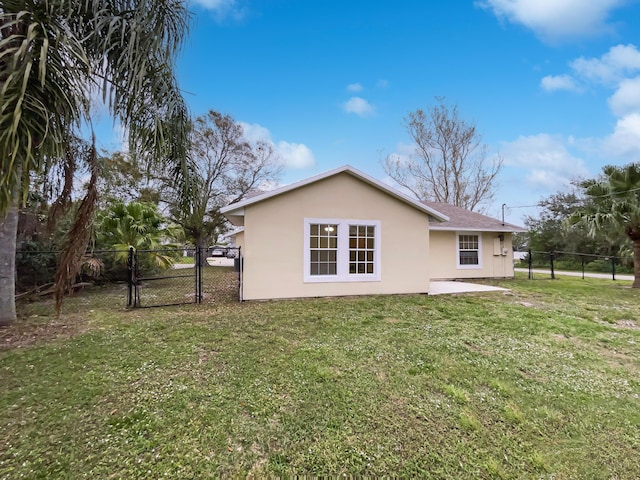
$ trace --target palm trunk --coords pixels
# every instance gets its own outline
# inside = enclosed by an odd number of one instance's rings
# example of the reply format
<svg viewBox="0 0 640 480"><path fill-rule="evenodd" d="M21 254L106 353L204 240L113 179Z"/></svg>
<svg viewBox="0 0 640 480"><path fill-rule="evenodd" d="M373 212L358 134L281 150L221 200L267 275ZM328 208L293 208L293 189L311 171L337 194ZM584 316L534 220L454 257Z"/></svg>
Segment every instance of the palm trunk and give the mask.
<svg viewBox="0 0 640 480"><path fill-rule="evenodd" d="M17 242L18 210L18 198L16 197L7 211L5 218L0 220L0 326L5 326L13 323L16 319L15 296L15 262Z"/></svg>
<svg viewBox="0 0 640 480"><path fill-rule="evenodd" d="M200 249L201 253L200 260L200 266L209 266L206 260L207 256L207 246L205 242L206 237L199 232L194 234L194 238L196 247Z"/></svg>
<svg viewBox="0 0 640 480"><path fill-rule="evenodd" d="M631 288L640 288L640 237L632 239L633 245L633 249L634 255L633 259L634 267L634 280Z"/></svg>

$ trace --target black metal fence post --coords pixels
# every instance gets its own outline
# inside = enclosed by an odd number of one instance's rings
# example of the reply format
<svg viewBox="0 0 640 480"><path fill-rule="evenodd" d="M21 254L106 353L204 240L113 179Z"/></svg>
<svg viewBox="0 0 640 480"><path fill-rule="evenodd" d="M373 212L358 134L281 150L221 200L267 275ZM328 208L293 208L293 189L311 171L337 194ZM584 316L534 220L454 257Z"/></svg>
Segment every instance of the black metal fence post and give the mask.
<svg viewBox="0 0 640 480"><path fill-rule="evenodd" d="M583 281L585 278L585 258L582 254L580 257L581 258L582 276Z"/></svg>
<svg viewBox="0 0 640 480"><path fill-rule="evenodd" d="M614 256L611 257L612 273L612 280L615 281L615 277L616 271L615 261L616 257Z"/></svg>
<svg viewBox="0 0 640 480"><path fill-rule="evenodd" d="M139 251L134 248L133 261L133 307L141 307L141 303L140 292L141 281L139 257Z"/></svg>
<svg viewBox="0 0 640 480"><path fill-rule="evenodd" d="M550 261L551 275L551 279L555 279L554 264L554 252L550 252Z"/></svg>
<svg viewBox="0 0 640 480"><path fill-rule="evenodd" d="M241 250L241 246L238 247L238 251L237 253L239 261L238 282L238 298L241 303L243 300L243 259Z"/></svg>
<svg viewBox="0 0 640 480"><path fill-rule="evenodd" d="M202 303L203 299L203 256L202 247L197 247L196 256L197 256L196 269L196 290L197 294L196 295L197 303Z"/></svg>
<svg viewBox="0 0 640 480"><path fill-rule="evenodd" d="M199 291L198 287L199 283L199 271L200 257L199 252L200 254L200 248L196 245L193 253L194 261L194 302L199 303L198 299L199 295Z"/></svg>
<svg viewBox="0 0 640 480"><path fill-rule="evenodd" d="M532 273L532 262L533 264L532 257L532 251L530 248L528 251L528 279L530 280L533 278Z"/></svg>
<svg viewBox="0 0 640 480"><path fill-rule="evenodd" d="M128 288L127 307L133 307L133 292L135 279L134 258L134 247L129 247L128 257L127 261L128 277Z"/></svg>

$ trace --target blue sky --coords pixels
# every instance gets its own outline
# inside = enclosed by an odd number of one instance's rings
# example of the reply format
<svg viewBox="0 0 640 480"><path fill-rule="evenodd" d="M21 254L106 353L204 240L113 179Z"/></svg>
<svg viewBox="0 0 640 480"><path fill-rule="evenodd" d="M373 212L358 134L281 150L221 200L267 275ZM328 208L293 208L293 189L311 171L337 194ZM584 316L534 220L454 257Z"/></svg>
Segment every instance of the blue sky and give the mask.
<svg viewBox="0 0 640 480"><path fill-rule="evenodd" d="M640 4L637 0L458 0L443 1L397 0L393 2L356 0L314 2L302 0L191 0L192 27L177 64L179 82L194 116L212 109L227 113L244 124L248 136L271 139L287 164L281 181L286 184L348 163L379 179L387 181L380 161L387 154L409 155L411 146L402 119L411 111L434 104L436 95L457 106L465 119L475 122L492 154L501 154L504 160L498 192L488 213L498 217L503 203L513 207L534 204L542 197L566 188L571 178L595 176L606 163L621 164L640 159ZM507 208L507 220L521 224L523 214L535 214L535 209Z"/></svg>

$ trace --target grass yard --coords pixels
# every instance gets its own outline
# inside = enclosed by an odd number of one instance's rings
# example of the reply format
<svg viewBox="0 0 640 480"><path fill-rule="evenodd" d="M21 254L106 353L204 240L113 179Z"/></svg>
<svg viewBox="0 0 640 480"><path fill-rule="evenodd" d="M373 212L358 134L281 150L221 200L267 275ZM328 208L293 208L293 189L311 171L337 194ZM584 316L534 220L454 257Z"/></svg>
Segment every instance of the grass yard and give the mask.
<svg viewBox="0 0 640 480"><path fill-rule="evenodd" d="M187 478L327 475L453 478L623 479L640 477L640 292L629 289L627 283L593 279L527 280L522 276L511 282L498 282L514 291L452 296L390 296L173 307L130 311L101 309L66 315L58 320L46 316L28 317L0 334L0 478Z"/></svg>

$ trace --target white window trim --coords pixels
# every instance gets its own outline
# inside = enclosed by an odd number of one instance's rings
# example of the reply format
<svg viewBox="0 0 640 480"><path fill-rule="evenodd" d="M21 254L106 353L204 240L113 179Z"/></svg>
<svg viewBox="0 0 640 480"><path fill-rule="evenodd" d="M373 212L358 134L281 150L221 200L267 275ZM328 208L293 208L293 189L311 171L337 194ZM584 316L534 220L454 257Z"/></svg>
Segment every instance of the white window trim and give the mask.
<svg viewBox="0 0 640 480"><path fill-rule="evenodd" d="M457 269L462 269L466 270L473 269L482 269L482 236L480 232L466 231L457 231L455 239L456 243L456 261ZM478 264L476 265L460 264L460 235L478 235Z"/></svg>
<svg viewBox="0 0 640 480"><path fill-rule="evenodd" d="M303 255L303 275L305 283L319 283L358 282L381 281L381 222L377 220L343 219L329 218L304 218L303 235L304 242ZM338 225L337 275L310 275L310 237L309 232L311 224L333 224ZM374 274L349 274L349 227L351 225L366 226L371 226L375 227L374 243Z"/></svg>

